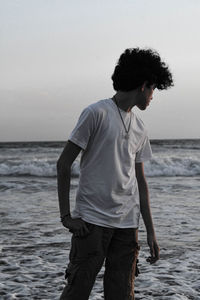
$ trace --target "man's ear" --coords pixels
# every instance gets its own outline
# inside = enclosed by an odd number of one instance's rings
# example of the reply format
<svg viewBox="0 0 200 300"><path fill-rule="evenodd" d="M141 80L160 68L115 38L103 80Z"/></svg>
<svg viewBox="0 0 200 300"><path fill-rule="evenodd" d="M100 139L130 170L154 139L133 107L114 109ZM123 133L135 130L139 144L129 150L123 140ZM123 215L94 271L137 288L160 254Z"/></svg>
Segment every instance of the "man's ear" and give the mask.
<svg viewBox="0 0 200 300"><path fill-rule="evenodd" d="M147 81L146 81L142 84L141 89L141 90L143 93L147 85Z"/></svg>

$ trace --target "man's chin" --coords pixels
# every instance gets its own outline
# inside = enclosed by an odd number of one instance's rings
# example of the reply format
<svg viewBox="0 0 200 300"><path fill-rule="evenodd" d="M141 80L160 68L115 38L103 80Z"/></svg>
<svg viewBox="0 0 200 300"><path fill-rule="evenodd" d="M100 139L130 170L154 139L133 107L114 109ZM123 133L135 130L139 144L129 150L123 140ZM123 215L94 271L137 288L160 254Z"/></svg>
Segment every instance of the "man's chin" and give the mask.
<svg viewBox="0 0 200 300"><path fill-rule="evenodd" d="M137 107L141 110L146 110L147 106L145 105L146 106L142 105L137 105Z"/></svg>

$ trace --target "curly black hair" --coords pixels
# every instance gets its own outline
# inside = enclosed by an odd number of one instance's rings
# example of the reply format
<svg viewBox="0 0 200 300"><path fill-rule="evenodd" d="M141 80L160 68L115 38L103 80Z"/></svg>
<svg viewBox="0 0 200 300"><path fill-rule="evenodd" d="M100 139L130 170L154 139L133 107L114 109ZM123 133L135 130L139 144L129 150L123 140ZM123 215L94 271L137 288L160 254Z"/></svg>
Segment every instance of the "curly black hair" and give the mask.
<svg viewBox="0 0 200 300"><path fill-rule="evenodd" d="M173 80L172 75L168 67L161 59L159 55L155 50L149 49L130 48L125 50L121 55L115 68L112 78L113 82L113 86L116 91L129 91L137 88L146 82L148 86L155 84L157 89L161 90L166 89L173 86Z"/></svg>

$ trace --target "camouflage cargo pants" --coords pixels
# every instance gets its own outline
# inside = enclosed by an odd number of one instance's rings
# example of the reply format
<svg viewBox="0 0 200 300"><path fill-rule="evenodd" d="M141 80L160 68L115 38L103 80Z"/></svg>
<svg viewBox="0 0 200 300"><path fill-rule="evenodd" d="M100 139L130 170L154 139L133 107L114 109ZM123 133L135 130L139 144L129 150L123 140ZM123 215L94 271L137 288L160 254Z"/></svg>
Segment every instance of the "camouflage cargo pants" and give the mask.
<svg viewBox="0 0 200 300"><path fill-rule="evenodd" d="M101 268L105 259L104 288L104 300L134 300L134 279L138 274L137 263L137 259L139 248L137 241L137 229L129 228L122 229L114 228L108 228L87 223L86 224L89 230L89 235L82 237L78 237L72 236L70 255L70 261L66 270L66 275L67 283L59 300L88 300L97 275Z"/></svg>

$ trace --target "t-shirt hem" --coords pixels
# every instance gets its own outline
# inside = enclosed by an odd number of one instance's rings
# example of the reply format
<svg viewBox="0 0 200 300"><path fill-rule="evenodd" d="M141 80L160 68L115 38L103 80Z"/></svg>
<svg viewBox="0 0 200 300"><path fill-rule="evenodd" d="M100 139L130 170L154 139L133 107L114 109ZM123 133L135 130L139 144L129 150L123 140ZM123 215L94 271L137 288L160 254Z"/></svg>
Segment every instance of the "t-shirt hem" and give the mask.
<svg viewBox="0 0 200 300"><path fill-rule="evenodd" d="M145 158L136 159L135 162L138 163L145 162L146 161L150 161L152 159L152 155L151 157L145 157L147 158L143 157Z"/></svg>
<svg viewBox="0 0 200 300"><path fill-rule="evenodd" d="M88 217L81 217L82 220L88 223L90 223L98 226L110 228L119 228L124 229L129 228L138 229L139 225L134 224L132 225L128 224L130 225L114 224L112 224L111 226L111 224L95 221L92 220L87 218Z"/></svg>
<svg viewBox="0 0 200 300"><path fill-rule="evenodd" d="M72 142L83 149L84 151L86 148L85 144L82 143L78 140L73 137L70 137L69 140L70 141Z"/></svg>

